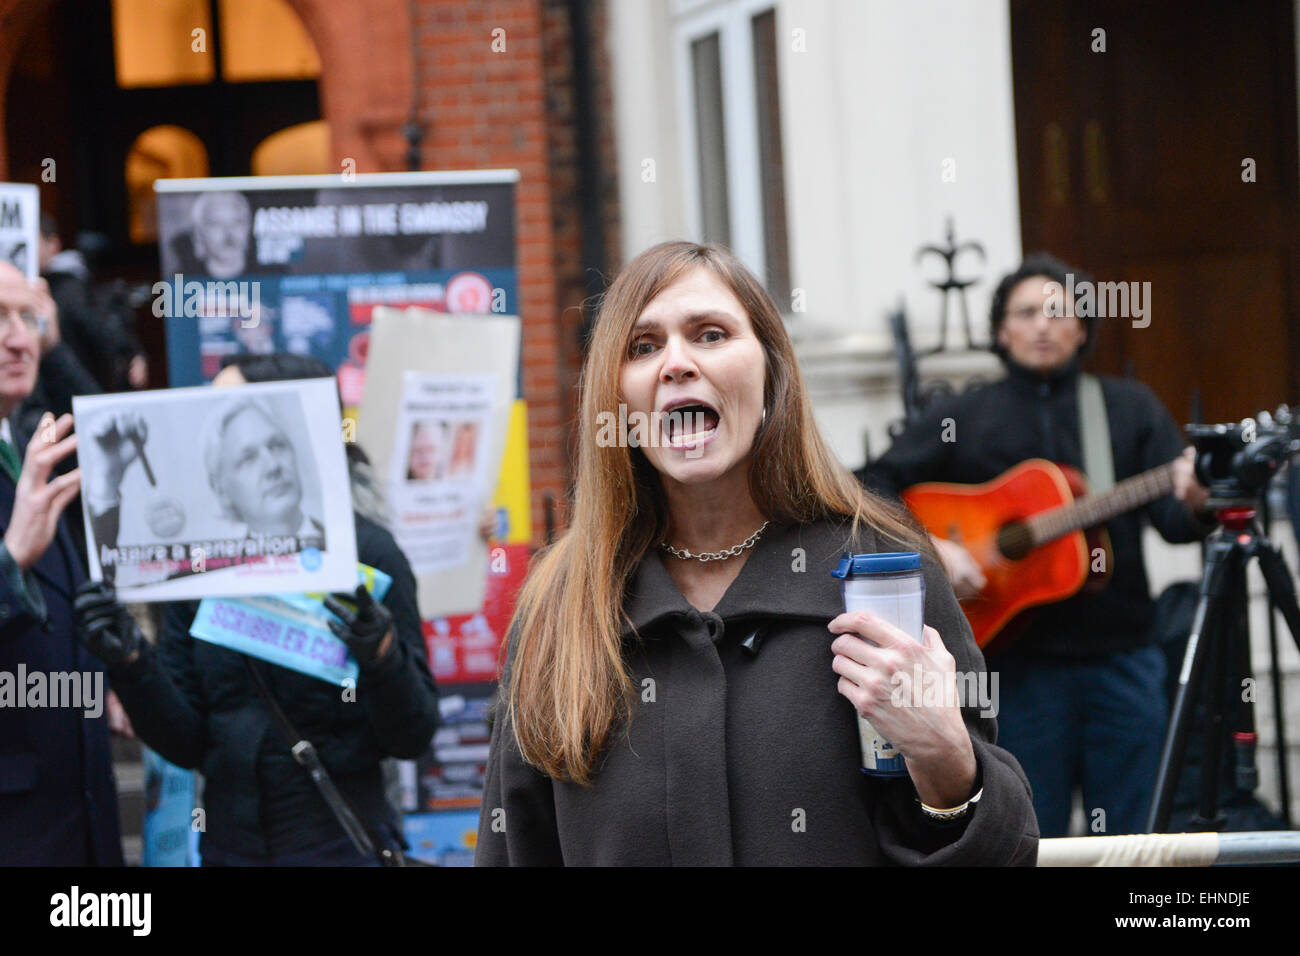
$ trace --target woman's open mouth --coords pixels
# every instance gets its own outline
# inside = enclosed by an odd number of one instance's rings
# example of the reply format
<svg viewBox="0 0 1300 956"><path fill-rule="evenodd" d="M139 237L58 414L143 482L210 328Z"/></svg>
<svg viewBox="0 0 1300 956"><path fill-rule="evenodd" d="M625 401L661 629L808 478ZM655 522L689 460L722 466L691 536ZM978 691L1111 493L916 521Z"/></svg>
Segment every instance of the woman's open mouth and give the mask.
<svg viewBox="0 0 1300 956"><path fill-rule="evenodd" d="M667 440L668 447L679 449L692 449L700 446L716 437L720 424L720 415L713 407L703 403L689 403L674 406L660 413L661 430Z"/></svg>

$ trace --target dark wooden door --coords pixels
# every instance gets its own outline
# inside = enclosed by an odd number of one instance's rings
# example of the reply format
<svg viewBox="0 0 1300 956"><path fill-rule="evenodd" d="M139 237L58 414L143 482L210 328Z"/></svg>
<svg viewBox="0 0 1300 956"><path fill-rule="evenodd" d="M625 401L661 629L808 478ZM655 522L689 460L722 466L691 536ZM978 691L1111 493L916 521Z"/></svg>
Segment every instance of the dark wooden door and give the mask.
<svg viewBox="0 0 1300 956"><path fill-rule="evenodd" d="M1150 325L1135 329L1130 319L1103 319L1092 368L1117 375L1129 370L1156 390L1177 420L1187 422L1194 388L1200 391L1205 420L1231 421L1279 403L1300 401L1300 218L1298 212L1296 45L1291 0L1253 0L1247 3L1171 0L1046 3L1012 0L1013 68L1023 244L1026 252L1047 250L1094 273L1100 281L1150 282ZM1105 52L1094 51L1098 28L1105 31ZM1253 160L1253 182L1242 181L1245 161Z"/></svg>

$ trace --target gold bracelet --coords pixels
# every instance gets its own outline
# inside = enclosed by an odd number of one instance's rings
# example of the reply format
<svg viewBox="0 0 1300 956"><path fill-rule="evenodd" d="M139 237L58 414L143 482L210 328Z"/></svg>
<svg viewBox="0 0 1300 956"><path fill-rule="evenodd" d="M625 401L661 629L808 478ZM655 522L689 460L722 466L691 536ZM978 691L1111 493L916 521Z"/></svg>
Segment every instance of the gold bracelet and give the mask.
<svg viewBox="0 0 1300 956"><path fill-rule="evenodd" d="M937 820L946 821L958 819L968 813L971 806L979 801L982 796L982 787L973 796L957 807L945 809L931 807L918 799L922 810L930 817Z"/></svg>

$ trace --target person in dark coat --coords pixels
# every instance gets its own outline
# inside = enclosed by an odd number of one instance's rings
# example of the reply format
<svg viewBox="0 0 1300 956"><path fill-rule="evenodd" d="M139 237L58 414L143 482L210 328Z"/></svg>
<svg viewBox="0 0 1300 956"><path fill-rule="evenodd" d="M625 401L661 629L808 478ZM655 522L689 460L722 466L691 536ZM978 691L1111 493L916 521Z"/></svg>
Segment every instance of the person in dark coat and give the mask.
<svg viewBox="0 0 1300 956"><path fill-rule="evenodd" d="M134 330L134 317L119 284L97 288L86 255L79 249L63 247L57 221L45 211L40 218L40 270L58 307L63 343L76 358L82 370L97 382L93 392L122 390L129 387L142 388L147 384L147 358ZM49 378L48 355L42 364L41 380ZM56 415L70 410L70 406L63 408L49 407ZM52 396L56 401L59 396L56 389ZM84 389L73 394L89 394Z"/></svg>
<svg viewBox="0 0 1300 956"><path fill-rule="evenodd" d="M198 602L168 604L159 648L151 648L113 601L112 586L101 584L84 588L77 607L84 610L88 645L108 662L115 686L138 737L172 763L204 772L206 827L199 844L203 865L367 865L375 862L360 855L303 767L299 766L256 687L245 655L190 637ZM428 748L439 720L438 691L427 662L411 567L389 532L373 520L354 512L359 560L388 574L393 581L381 604L363 602L358 624L341 635L358 661L361 674L353 693L311 677L260 661L252 662L295 728L313 744L331 778L378 848L404 845L397 814L386 798L381 763L386 756L414 759ZM223 371L214 384L331 376L327 365L297 355L261 356Z"/></svg>
<svg viewBox="0 0 1300 956"><path fill-rule="evenodd" d="M14 268L0 264L0 460L0 511L4 524L0 555L0 865L121 866L123 861L106 710L107 689L102 665L85 651L76 632L72 601L84 574L62 514L80 488L77 472L51 477L54 467L75 449L71 415L43 417L35 437L24 434L10 419L36 381L40 310L53 308L46 295ZM59 675L68 688L75 674L81 700L47 698L44 706L18 706L17 694L27 696L34 675L40 675L51 695Z"/></svg>
<svg viewBox="0 0 1300 956"><path fill-rule="evenodd" d="M578 458L570 529L534 563L512 622L492 736L476 849L477 865L1035 864L1038 838L1028 783L1016 760L996 745L995 701L960 700L956 672L976 684L984 670L982 657L934 553L904 512L868 494L833 457L817 430L790 341L775 305L754 276L729 253L716 247L673 241L645 251L630 264L606 293L583 374ZM869 614L845 614L833 570L844 552L920 551L926 584L925 631L920 642ZM859 713L904 754L908 776L886 780L860 772ZM909 679L942 692L922 697L896 693Z"/></svg>

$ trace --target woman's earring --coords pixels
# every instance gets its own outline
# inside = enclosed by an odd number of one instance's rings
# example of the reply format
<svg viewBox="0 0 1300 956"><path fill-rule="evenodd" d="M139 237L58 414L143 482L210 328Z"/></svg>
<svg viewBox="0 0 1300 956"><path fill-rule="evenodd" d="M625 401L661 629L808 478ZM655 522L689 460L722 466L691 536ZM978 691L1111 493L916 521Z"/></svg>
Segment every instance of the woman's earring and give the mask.
<svg viewBox="0 0 1300 956"><path fill-rule="evenodd" d="M767 409L765 405L763 408L763 413L762 417L761 424L765 424L767 416Z"/></svg>

